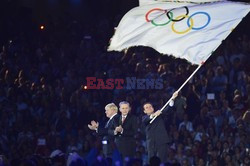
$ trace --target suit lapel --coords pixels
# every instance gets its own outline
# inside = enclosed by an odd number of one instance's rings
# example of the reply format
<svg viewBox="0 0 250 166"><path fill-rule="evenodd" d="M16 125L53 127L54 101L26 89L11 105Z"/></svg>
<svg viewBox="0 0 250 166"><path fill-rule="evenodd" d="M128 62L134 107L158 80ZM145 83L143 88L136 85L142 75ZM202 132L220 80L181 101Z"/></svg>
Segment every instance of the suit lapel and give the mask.
<svg viewBox="0 0 250 166"><path fill-rule="evenodd" d="M119 125L122 125L122 115L120 115L119 120Z"/></svg>
<svg viewBox="0 0 250 166"><path fill-rule="evenodd" d="M160 118L162 117L157 117L154 121L153 123L149 123L146 127L147 130L154 130L154 127L155 129L157 125L155 124L158 124L159 118Z"/></svg>
<svg viewBox="0 0 250 166"><path fill-rule="evenodd" d="M112 126L113 125L114 125L116 118L118 115L117 114L113 117L111 118L113 119L109 119L106 124L105 127L106 128L108 128Z"/></svg>
<svg viewBox="0 0 250 166"><path fill-rule="evenodd" d="M106 124L105 127L106 128L108 128L110 125L110 121L112 120L109 119Z"/></svg>

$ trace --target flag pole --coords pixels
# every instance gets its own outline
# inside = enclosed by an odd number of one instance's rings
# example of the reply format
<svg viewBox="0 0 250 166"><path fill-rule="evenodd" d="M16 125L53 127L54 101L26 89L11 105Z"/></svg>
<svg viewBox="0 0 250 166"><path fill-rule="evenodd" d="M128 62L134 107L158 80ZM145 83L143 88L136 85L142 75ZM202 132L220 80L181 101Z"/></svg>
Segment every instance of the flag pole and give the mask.
<svg viewBox="0 0 250 166"><path fill-rule="evenodd" d="M203 61L196 69L189 77L181 86L176 92L179 92L187 83L194 75L201 67L204 63ZM160 110L160 112L162 112L170 102L172 100L172 96L167 102ZM158 117L156 116L152 118L150 122L151 123Z"/></svg>

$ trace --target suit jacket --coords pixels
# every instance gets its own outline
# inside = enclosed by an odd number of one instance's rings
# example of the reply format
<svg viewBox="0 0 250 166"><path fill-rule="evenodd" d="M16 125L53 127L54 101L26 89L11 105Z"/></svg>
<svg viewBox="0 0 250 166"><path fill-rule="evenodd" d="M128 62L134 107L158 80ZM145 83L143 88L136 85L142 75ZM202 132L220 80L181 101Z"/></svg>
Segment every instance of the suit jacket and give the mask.
<svg viewBox="0 0 250 166"><path fill-rule="evenodd" d="M113 148L114 144L114 130L116 126L117 122L118 120L119 122L119 116L117 113L114 117L107 122L104 128L98 127L98 128L97 132L99 136L103 136L103 141L102 139L103 145L103 150L104 154L106 157L110 157L112 155L114 147Z"/></svg>
<svg viewBox="0 0 250 166"><path fill-rule="evenodd" d="M136 116L132 115L133 114L128 114L125 120L122 125L122 117L120 114L119 121L117 121L117 126L121 125L123 129L123 131L122 133L118 133L115 137L115 142L119 150L123 157L133 157L135 153L136 144L135 143L135 139L134 137L137 131L138 127L137 120Z"/></svg>
<svg viewBox="0 0 250 166"><path fill-rule="evenodd" d="M165 124L165 122L166 116L170 114L171 113L170 106L168 106L162 113L162 114L157 117L150 125L151 118L147 115L143 117L143 123L145 126L146 139L147 143L148 149L155 149L156 146L160 146L164 144L168 143L171 141L166 129Z"/></svg>

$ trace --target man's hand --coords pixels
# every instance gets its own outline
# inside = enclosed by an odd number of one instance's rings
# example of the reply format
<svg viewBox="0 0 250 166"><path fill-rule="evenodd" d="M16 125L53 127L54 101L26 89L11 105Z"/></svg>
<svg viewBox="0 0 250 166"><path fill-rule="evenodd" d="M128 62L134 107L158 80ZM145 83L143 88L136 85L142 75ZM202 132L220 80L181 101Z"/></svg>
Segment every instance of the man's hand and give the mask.
<svg viewBox="0 0 250 166"><path fill-rule="evenodd" d="M173 101L178 95L178 91L175 91L172 96Z"/></svg>
<svg viewBox="0 0 250 166"><path fill-rule="evenodd" d="M91 122L91 125L97 128L98 128L99 124L99 123L94 121L93 119Z"/></svg>
<svg viewBox="0 0 250 166"><path fill-rule="evenodd" d="M92 120L91 123L92 124L88 124L88 128L91 130L97 130L97 129L99 125L99 123Z"/></svg>
<svg viewBox="0 0 250 166"><path fill-rule="evenodd" d="M156 115L156 117L160 115L160 114L163 112L159 110L157 111L154 113L153 112L153 117L155 117Z"/></svg>
<svg viewBox="0 0 250 166"><path fill-rule="evenodd" d="M88 128L91 130L96 130L97 128L89 124L88 123Z"/></svg>
<svg viewBox="0 0 250 166"><path fill-rule="evenodd" d="M115 131L116 133L124 131L123 130L123 129L121 125L117 127L116 126Z"/></svg>

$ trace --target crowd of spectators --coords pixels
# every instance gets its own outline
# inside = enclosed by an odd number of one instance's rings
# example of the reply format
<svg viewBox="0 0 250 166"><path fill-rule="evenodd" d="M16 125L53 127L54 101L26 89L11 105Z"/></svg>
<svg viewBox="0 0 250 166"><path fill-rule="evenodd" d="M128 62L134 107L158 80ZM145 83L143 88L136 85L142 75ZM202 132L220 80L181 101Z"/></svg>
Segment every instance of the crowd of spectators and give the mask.
<svg viewBox="0 0 250 166"><path fill-rule="evenodd" d="M183 60L179 60L168 56L163 56L150 48L140 47L132 48L123 52L107 52L108 41L113 33L113 29L117 24L118 18L108 19L101 18L92 23L87 24L83 21L54 20L43 29L34 29L30 31L20 30L16 33L12 33L2 46L0 53L0 146L1 162L7 165L33 165L66 164L67 156L74 156L82 159L79 165L107 165L110 161L102 159L101 139L87 128L87 124L93 119L103 124L106 120L104 107L108 103L113 102L117 104L125 99L132 105L132 113L137 116L139 125L143 114L142 105L147 101L152 102L154 106L160 109L170 97L190 75L196 67ZM249 165L250 161L249 149L250 145L250 69L248 63L250 59L250 41L249 34L240 33L227 39L198 72L194 77L182 90L175 102L174 112L165 123L172 141L169 146L166 165L176 164L185 165L232 165L236 166ZM115 89L108 90L98 89L94 90L86 88L86 77L125 79L129 77L152 79L163 79L163 85L161 89ZM137 142L137 149L135 160L127 163L133 165L148 164L143 127L140 127L135 138ZM13 28L16 22L10 22L5 25ZM151 165L157 164L158 159L151 159ZM240 27L242 31L244 31L244 27Z"/></svg>

